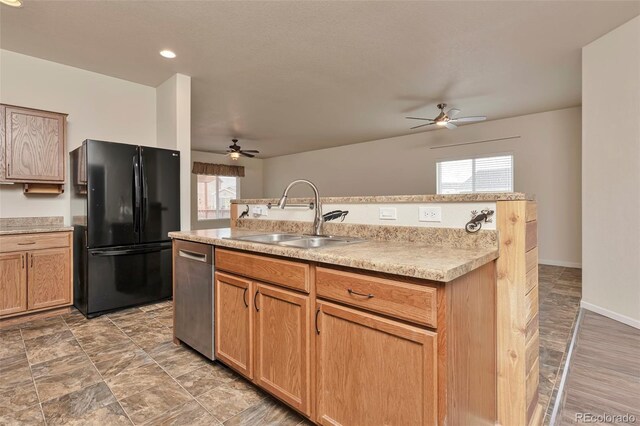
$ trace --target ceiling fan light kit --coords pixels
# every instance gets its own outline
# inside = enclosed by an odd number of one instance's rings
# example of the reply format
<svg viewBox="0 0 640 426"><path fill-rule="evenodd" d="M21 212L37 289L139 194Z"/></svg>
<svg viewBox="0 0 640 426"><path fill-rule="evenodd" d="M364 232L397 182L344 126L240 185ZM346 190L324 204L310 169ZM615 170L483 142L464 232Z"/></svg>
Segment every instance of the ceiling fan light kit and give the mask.
<svg viewBox="0 0 640 426"><path fill-rule="evenodd" d="M225 151L214 151L214 152L227 155L232 159L230 160L236 161L242 156L250 158L254 158L259 152L258 150L244 150L237 144L238 140L234 138L232 141L233 144L229 146L229 149Z"/></svg>
<svg viewBox="0 0 640 426"><path fill-rule="evenodd" d="M0 0L0 3L13 7L22 7L22 0Z"/></svg>
<svg viewBox="0 0 640 426"><path fill-rule="evenodd" d="M411 130L431 125L435 125L448 128L449 129L453 129L458 128L456 124L466 122L468 123L482 121L486 120L486 116L455 117L460 113L460 109L452 108L445 113L444 109L446 108L447 104L441 103L436 106L440 109L440 113L433 119L418 117L406 117L406 119L427 121L427 123L418 125L410 128Z"/></svg>

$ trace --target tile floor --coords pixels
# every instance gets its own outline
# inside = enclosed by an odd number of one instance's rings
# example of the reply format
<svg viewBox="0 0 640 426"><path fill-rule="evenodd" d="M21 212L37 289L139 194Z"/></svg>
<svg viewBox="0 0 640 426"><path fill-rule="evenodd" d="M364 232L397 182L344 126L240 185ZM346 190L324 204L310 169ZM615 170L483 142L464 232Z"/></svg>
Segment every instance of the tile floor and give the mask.
<svg viewBox="0 0 640 426"><path fill-rule="evenodd" d="M187 348L172 344L172 307L170 301L123 311L88 320L78 312L0 328L0 425L78 424L85 425L154 424L171 425L252 425L269 424L288 425L309 424L304 419L220 364L209 361ZM546 407L557 391L561 367L574 324L580 298L581 284L580 270L540 265L540 402Z"/></svg>
<svg viewBox="0 0 640 426"><path fill-rule="evenodd" d="M540 352L539 402L545 409L544 426L549 424L565 361L571 339L578 315L582 288L582 280L581 269L539 265L539 318Z"/></svg>
<svg viewBox="0 0 640 426"><path fill-rule="evenodd" d="M172 342L172 305L168 302L136 308L88 320L77 312L7 327L0 330L0 425L62 424L101 425L161 424L166 425L244 425L267 424L297 425L304 422L302 418L218 363L211 362L185 347L175 346Z"/></svg>

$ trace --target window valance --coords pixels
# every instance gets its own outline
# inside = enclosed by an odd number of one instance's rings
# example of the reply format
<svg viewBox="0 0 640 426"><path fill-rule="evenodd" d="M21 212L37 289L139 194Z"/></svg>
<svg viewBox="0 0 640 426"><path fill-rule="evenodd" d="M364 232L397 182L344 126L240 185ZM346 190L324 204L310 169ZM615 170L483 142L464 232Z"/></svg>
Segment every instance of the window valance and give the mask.
<svg viewBox="0 0 640 426"><path fill-rule="evenodd" d="M242 166L235 166L231 165L217 164L197 162L193 162L193 166L192 171L193 174L204 175L227 176L238 177L245 177L245 168Z"/></svg>

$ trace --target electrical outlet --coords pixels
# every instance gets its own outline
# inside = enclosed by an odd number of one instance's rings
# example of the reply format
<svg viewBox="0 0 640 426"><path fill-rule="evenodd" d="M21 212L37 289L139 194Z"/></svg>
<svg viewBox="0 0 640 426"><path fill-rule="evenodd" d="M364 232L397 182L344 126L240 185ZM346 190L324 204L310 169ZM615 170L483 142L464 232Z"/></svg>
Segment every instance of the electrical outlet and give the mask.
<svg viewBox="0 0 640 426"><path fill-rule="evenodd" d="M254 206L252 210L252 213L254 217L267 216L267 209L261 206Z"/></svg>
<svg viewBox="0 0 640 426"><path fill-rule="evenodd" d="M380 207L379 210L379 219L384 220L397 220L397 209L394 207Z"/></svg>
<svg viewBox="0 0 640 426"><path fill-rule="evenodd" d="M419 216L418 220L421 222L442 222L442 216L441 207L430 207L424 206L426 207L419 207Z"/></svg>

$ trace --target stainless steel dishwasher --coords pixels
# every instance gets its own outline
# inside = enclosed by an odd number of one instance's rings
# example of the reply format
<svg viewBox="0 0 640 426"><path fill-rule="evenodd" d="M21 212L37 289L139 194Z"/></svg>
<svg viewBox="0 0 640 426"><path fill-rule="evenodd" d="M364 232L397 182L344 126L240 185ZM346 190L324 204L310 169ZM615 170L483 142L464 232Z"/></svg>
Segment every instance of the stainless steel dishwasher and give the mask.
<svg viewBox="0 0 640 426"><path fill-rule="evenodd" d="M214 288L213 283L214 265L213 256L214 248L210 245L178 240L173 240L174 275L174 326L176 338L212 360L214 359Z"/></svg>

